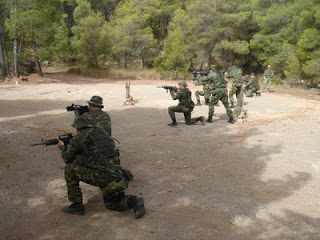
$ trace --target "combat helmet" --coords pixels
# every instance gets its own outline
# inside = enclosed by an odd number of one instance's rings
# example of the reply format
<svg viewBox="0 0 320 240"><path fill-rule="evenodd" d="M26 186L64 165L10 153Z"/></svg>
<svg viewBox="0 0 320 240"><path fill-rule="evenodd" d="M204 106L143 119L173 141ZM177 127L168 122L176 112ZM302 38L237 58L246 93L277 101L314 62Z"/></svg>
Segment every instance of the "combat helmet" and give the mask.
<svg viewBox="0 0 320 240"><path fill-rule="evenodd" d="M185 81L181 81L177 84L179 85L183 85L181 86L187 87L188 86L186 82Z"/></svg>
<svg viewBox="0 0 320 240"><path fill-rule="evenodd" d="M88 103L98 107L103 107L101 108L105 107L103 105L103 101L102 97L98 96L92 96L90 100L91 101L86 102Z"/></svg>
<svg viewBox="0 0 320 240"><path fill-rule="evenodd" d="M209 70L215 71L216 69L216 65L210 65L208 69Z"/></svg>
<svg viewBox="0 0 320 240"><path fill-rule="evenodd" d="M74 122L71 126L77 129L80 129L86 127L88 128L96 126L95 125L93 119L86 115L86 114L82 114L84 115L77 116L74 121Z"/></svg>

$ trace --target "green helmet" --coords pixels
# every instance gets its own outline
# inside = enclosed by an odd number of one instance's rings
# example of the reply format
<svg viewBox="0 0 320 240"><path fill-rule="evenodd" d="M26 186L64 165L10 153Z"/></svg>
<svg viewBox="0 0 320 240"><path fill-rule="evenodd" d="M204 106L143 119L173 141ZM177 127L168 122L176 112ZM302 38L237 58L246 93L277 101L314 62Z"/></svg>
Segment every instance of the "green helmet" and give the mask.
<svg viewBox="0 0 320 240"><path fill-rule="evenodd" d="M84 115L77 116L74 121L74 122L71 126L77 129L80 129L86 127L94 127L94 123L93 119L86 115L87 114L82 114Z"/></svg>
<svg viewBox="0 0 320 240"><path fill-rule="evenodd" d="M101 108L105 107L103 105L103 101L102 97L98 96L92 96L90 100L91 101L86 102L88 103L98 107L103 107Z"/></svg>
<svg viewBox="0 0 320 240"><path fill-rule="evenodd" d="M187 87L187 83L185 81L181 81L177 84L179 85L183 85L181 86Z"/></svg>
<svg viewBox="0 0 320 240"><path fill-rule="evenodd" d="M249 75L245 75L244 78L245 79L249 79L251 77Z"/></svg>

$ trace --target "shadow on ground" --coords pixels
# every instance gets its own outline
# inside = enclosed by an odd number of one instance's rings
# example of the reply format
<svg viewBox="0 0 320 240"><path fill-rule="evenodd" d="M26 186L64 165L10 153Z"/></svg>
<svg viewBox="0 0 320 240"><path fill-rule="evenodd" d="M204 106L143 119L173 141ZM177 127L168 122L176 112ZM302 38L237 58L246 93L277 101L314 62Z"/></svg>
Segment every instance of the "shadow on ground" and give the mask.
<svg viewBox="0 0 320 240"><path fill-rule="evenodd" d="M23 101L25 108L32 107L33 116L0 122L0 126L3 131L0 135L0 144L7 147L0 158L2 182L0 189L1 203L1 229L0 233L3 238L24 238L33 239L52 238L85 239L125 238L144 239L157 238L188 238L245 239L266 236L274 230L269 228L267 224L277 225L286 232L279 231L271 237L278 238L282 237L295 238L296 231L293 223L299 222L304 224L299 236L309 237L317 234L313 226L319 225L320 221L287 210L282 217L270 214L270 222L259 220L251 222L244 232L237 231L238 218L255 220L257 211L272 203L292 195L311 179L311 174L302 171L278 179L262 180L262 175L272 153L282 154L281 144L266 148L261 142L250 146L246 141L248 136L263 134L256 128L245 129L227 123L227 116L223 113L214 123L203 126L198 125L188 126L184 124L182 115L177 115L178 127L168 127L169 117L166 109L128 107L109 112L112 119L114 137L120 141L121 161L123 166L130 169L135 175L134 181L130 183L127 194L141 194L145 199L147 213L142 219L134 220L132 211L122 212L112 212L105 209L99 189L85 184L81 184L85 201L87 214L83 216L70 216L59 211L62 206L68 204L63 173L64 164L56 147L30 147L29 144L36 142L42 137L54 138L62 131L69 132L73 130L70 125L74 117L73 113L67 113L52 115L37 115L47 109L41 101ZM46 103L53 110L61 106L65 107L69 102ZM1 106L15 108L17 103L1 101Z"/></svg>

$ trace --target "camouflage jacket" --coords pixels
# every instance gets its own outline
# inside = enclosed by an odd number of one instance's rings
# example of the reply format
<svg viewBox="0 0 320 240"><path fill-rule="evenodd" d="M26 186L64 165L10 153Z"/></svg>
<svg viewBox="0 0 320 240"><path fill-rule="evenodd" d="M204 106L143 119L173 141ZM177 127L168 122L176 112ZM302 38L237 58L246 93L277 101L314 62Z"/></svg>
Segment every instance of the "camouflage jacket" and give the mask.
<svg viewBox="0 0 320 240"><path fill-rule="evenodd" d="M185 88L180 90L176 93L173 91L170 92L171 95L173 100L179 100L179 104L177 105L182 106L188 108L193 109L195 104L194 103L192 100L191 94L192 94L190 90L187 88Z"/></svg>
<svg viewBox="0 0 320 240"><path fill-rule="evenodd" d="M209 72L208 76L202 79L202 83L210 84L209 85L211 90L220 89L222 88L226 88L226 82L224 78L222 73L219 71L215 71L210 73Z"/></svg>
<svg viewBox="0 0 320 240"><path fill-rule="evenodd" d="M264 75L265 79L272 79L273 75L274 77L274 72L271 70L267 69L266 71L265 69Z"/></svg>
<svg viewBox="0 0 320 240"><path fill-rule="evenodd" d="M250 78L250 82L252 82L252 87L257 88L259 87L259 81L257 77L255 76Z"/></svg>
<svg viewBox="0 0 320 240"><path fill-rule="evenodd" d="M116 155L116 150L114 146L113 142L109 135L101 128L88 128L84 129L70 140L70 143L66 146L61 146L61 154L64 161L68 164L75 162L80 165L93 169L113 169L116 176L121 175L120 167L120 163Z"/></svg>
<svg viewBox="0 0 320 240"><path fill-rule="evenodd" d="M230 79L232 79L233 83L233 86L240 87L241 87L243 83L242 76L242 70L239 68L233 68L228 75L229 80Z"/></svg>
<svg viewBox="0 0 320 240"><path fill-rule="evenodd" d="M205 91L206 91L210 90L210 84L202 82L202 80L206 78L205 76L197 76L197 81L194 83L196 86L203 85L204 92Z"/></svg>
<svg viewBox="0 0 320 240"><path fill-rule="evenodd" d="M244 85L248 88L252 88L254 85L253 86L254 82L254 78L250 77L247 81L245 78L244 83Z"/></svg>
<svg viewBox="0 0 320 240"><path fill-rule="evenodd" d="M96 128L97 127L102 128L108 133L110 137L112 136L111 123L111 119L108 113L107 113L103 111L99 108L95 108L90 112L85 113L85 115L94 120Z"/></svg>

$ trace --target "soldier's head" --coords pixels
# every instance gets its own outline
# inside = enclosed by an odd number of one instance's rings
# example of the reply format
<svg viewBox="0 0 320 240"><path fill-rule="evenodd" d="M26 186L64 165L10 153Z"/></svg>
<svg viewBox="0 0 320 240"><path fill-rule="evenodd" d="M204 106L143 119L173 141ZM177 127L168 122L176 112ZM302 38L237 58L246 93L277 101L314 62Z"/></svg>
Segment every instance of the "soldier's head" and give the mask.
<svg viewBox="0 0 320 240"><path fill-rule="evenodd" d="M74 122L71 126L77 129L77 131L81 131L82 129L94 127L95 126L94 123L93 119L92 119L88 116L86 114L82 114L84 115L77 116L74 121Z"/></svg>
<svg viewBox="0 0 320 240"><path fill-rule="evenodd" d="M268 65L268 69L270 70L271 69L271 65Z"/></svg>
<svg viewBox="0 0 320 240"><path fill-rule="evenodd" d="M89 111L91 111L95 108L101 108L105 107L103 105L103 101L102 97L98 96L92 96L90 100L91 101L86 102L88 103Z"/></svg>
<svg viewBox="0 0 320 240"><path fill-rule="evenodd" d="M208 70L210 73L216 70L216 66L214 65L210 65Z"/></svg>
<svg viewBox="0 0 320 240"><path fill-rule="evenodd" d="M187 83L184 81L180 81L178 84L180 89L186 88L187 87Z"/></svg>
<svg viewBox="0 0 320 240"><path fill-rule="evenodd" d="M244 78L246 80L247 80L251 77L249 75L245 75Z"/></svg>
<svg viewBox="0 0 320 240"><path fill-rule="evenodd" d="M256 75L253 73L252 72L250 76L253 77Z"/></svg>

